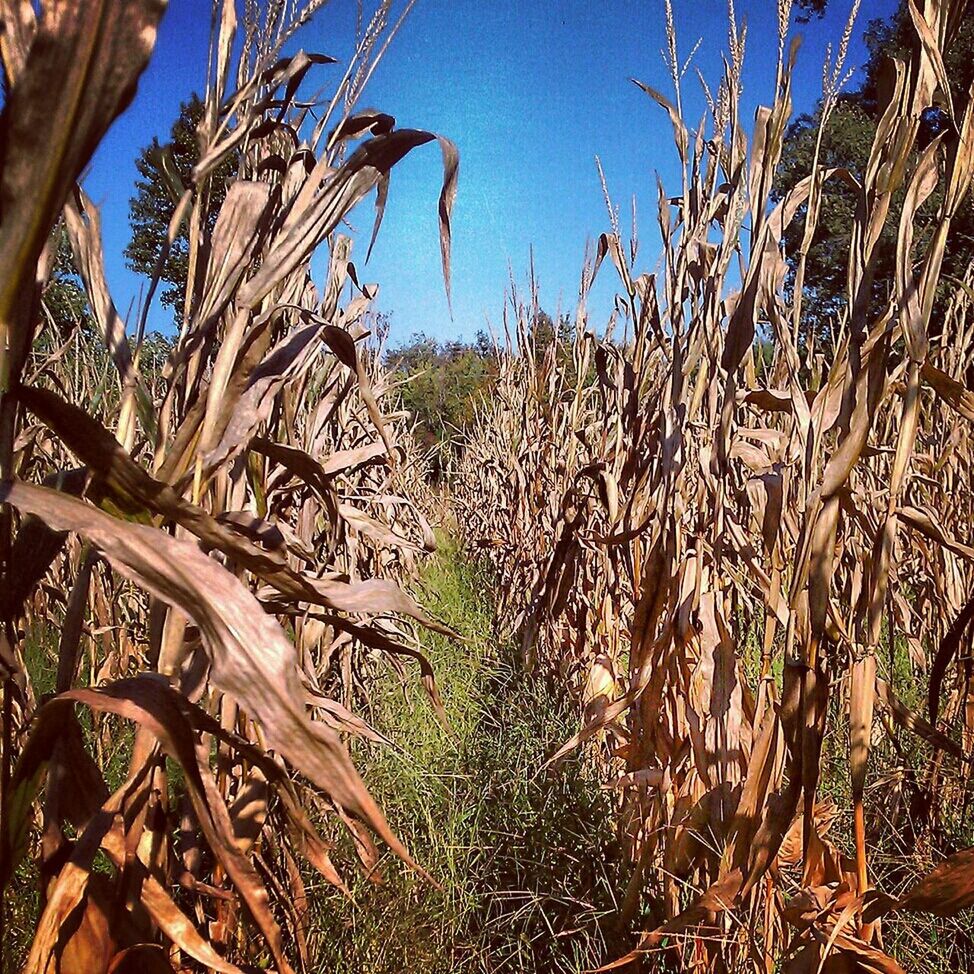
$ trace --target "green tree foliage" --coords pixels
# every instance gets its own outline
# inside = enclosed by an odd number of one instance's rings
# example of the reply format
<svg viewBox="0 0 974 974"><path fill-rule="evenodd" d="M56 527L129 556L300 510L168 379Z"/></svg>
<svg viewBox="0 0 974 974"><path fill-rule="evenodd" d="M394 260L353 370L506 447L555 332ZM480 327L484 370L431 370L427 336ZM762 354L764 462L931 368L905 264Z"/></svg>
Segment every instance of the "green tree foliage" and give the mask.
<svg viewBox="0 0 974 974"><path fill-rule="evenodd" d="M393 369L400 384L403 405L411 414L415 423L414 431L420 444L434 453L434 476L440 476L451 452L460 450L462 434L477 420L477 403L491 395L498 373L497 349L485 332L479 331L473 342L449 341L441 342L421 332L387 352L386 364ZM524 338L532 346L534 360L539 363L550 354L555 356L573 388L575 380L572 355L574 325L568 316L561 316L556 320L540 308L534 315L529 332ZM594 370L587 380L594 381Z"/></svg>
<svg viewBox="0 0 974 974"><path fill-rule="evenodd" d="M902 5L890 21L872 21L865 34L869 54L860 88L842 95L823 132L819 161L822 168L843 167L860 179L869 155L878 116L885 102L891 56L905 56L915 36L906 6ZM805 280L805 308L820 343L827 345L836 316L845 302L846 266L856 201L853 191L838 178L826 184L819 225L807 257ZM788 127L776 189L778 200L811 170L821 114L821 104L813 112L799 117ZM974 77L974 13L968 13L956 39L945 60L954 100L962 104ZM957 279L974 260L974 206L968 201L956 218L944 264L945 275ZM889 220L878 244L874 291L878 301L892 284L895 256L895 223ZM791 286L804 231L804 207L797 215L785 235L785 247L791 270L788 282ZM929 222L942 199L938 189L924 205L918 223L918 240L924 237L924 214ZM892 202L894 213L900 209L902 194Z"/></svg>
<svg viewBox="0 0 974 974"><path fill-rule="evenodd" d="M544 309L539 309L535 314L531 323L530 339L536 360L542 360L554 345L552 353L566 378L566 388L573 388L577 380L577 373L573 356L575 327L569 315L561 314L556 321ZM593 379L594 374L586 379Z"/></svg>
<svg viewBox="0 0 974 974"><path fill-rule="evenodd" d="M188 185L191 172L200 155L196 132L204 110L203 103L195 93L180 107L179 115L171 126L169 143L163 144L156 138L140 152L136 165L141 178L136 181L136 194L129 200L131 239L125 251L127 266L135 272L151 276L166 240L169 223L175 211L179 190L170 174L175 174L183 186ZM180 228L166 259L161 276L165 285L160 292L161 304L173 309L176 322L181 322L188 273L189 237L185 222ZM202 195L204 226L211 231L226 193L226 188L237 168L236 158L229 158L209 179Z"/></svg>
<svg viewBox="0 0 974 974"><path fill-rule="evenodd" d="M55 226L50 243L55 253L51 274L45 286L42 298L46 313L54 324L57 335L63 338L70 332L76 323L87 324L89 316L86 294L77 273L66 229L62 221Z"/></svg>
<svg viewBox="0 0 974 974"><path fill-rule="evenodd" d="M453 436L469 427L475 417L476 404L480 396L488 394L497 372L494 348L485 333L479 332L473 343L455 341L439 342L425 334L414 334L411 339L388 353L387 362L394 370L402 384L401 391L404 407L410 411L416 424L416 432L423 446L442 449Z"/></svg>
<svg viewBox="0 0 974 974"><path fill-rule="evenodd" d="M820 17L824 14L828 0L798 0L797 6L799 9L798 20L800 23L807 22L813 15Z"/></svg>

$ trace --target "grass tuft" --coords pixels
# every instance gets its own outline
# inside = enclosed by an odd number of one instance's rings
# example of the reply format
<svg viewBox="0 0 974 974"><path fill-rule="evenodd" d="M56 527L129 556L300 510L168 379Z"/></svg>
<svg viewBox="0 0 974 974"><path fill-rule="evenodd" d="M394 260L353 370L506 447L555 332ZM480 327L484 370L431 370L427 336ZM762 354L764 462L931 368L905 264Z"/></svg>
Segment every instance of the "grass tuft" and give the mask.
<svg viewBox="0 0 974 974"><path fill-rule="evenodd" d="M436 672L452 732L448 734L437 721L427 699L411 685L406 695L392 678L376 696L370 718L397 746L356 755L369 787L415 856L442 884L439 891L410 874L389 857L382 886L359 880L353 890L354 904L332 892L320 891L314 902L312 954L323 969L353 970L366 974L390 972L524 971L577 972L596 966L623 948L614 942L613 923L620 870L611 799L585 759L577 759L552 772L539 772L544 760L574 731L578 719L557 702L550 690L519 673L511 650L492 636L491 586L487 577L461 556L450 538L441 538L441 550L420 576L430 608L464 636L462 644L431 634L424 645Z"/></svg>

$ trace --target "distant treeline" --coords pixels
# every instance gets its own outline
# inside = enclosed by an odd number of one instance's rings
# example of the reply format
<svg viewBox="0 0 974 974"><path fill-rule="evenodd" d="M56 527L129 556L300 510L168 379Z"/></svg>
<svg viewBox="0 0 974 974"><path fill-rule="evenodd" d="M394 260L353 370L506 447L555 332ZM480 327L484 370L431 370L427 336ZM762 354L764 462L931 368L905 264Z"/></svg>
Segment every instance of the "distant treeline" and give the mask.
<svg viewBox="0 0 974 974"><path fill-rule="evenodd" d="M394 347L386 354L386 365L395 372L400 383L403 406L411 412L415 426L415 433L422 445L440 452L475 422L478 402L490 393L498 374L498 357L504 350L503 338L498 345L485 331L480 330L472 341L440 341L424 333L415 333L409 340ZM556 321L546 312L540 311L534 316L531 339L539 353L556 343L567 348L573 326L566 316Z"/></svg>

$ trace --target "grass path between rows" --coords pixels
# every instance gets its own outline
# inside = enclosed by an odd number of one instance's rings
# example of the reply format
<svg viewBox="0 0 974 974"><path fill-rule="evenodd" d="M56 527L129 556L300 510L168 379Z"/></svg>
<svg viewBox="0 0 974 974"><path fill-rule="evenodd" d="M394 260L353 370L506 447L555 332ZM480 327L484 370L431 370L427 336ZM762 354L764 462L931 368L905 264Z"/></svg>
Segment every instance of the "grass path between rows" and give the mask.
<svg viewBox="0 0 974 974"><path fill-rule="evenodd" d="M390 671L368 717L396 745L392 748L356 745L356 761L393 825L419 861L435 876L443 889L432 888L390 858L383 863L384 882L379 886L360 880L353 890L354 903L324 892L316 899L311 943L321 969L376 974L387 972L568 972L589 969L614 956L610 932L619 880L614 872L618 858L611 821L611 799L582 759L567 763L555 772L540 771L545 758L575 730L574 718L562 710L549 690L518 673L511 651L493 636L490 581L461 556L451 538L442 536L440 552L422 570L419 593L425 606L464 636L462 643L430 634L424 647L433 665L452 733L440 726L413 670L403 687Z"/></svg>

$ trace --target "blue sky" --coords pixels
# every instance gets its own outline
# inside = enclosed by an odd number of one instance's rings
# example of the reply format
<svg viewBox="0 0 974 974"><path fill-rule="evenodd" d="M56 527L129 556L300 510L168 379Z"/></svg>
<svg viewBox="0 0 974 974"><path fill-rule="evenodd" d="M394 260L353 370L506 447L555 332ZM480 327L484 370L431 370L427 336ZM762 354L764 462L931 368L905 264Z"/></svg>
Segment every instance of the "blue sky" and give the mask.
<svg viewBox="0 0 974 974"><path fill-rule="evenodd" d="M391 315L393 343L419 331L441 338L471 338L487 319L498 325L511 272L522 283L532 250L544 308L573 307L586 242L608 227L595 161L598 154L626 229L631 197L636 194L642 242L641 270L656 264L655 171L675 193L679 174L666 114L627 80L632 76L668 93L671 87L660 53L665 43L663 0L421 0L377 71L362 103L395 115L400 126L431 129L455 140L461 152L460 182L453 223L453 319L448 314L440 271L436 208L442 173L437 145L419 148L394 170L384 223L370 263L359 276L380 285L377 307ZM103 140L84 183L102 210L108 278L121 315L135 307L144 280L126 270L122 254L129 237L127 210L137 176L133 159L154 134L164 141L181 100L204 82L210 15L209 0L170 0L154 55L133 103ZM681 57L702 41L693 61L715 89L726 44L726 6L724 0L673 0ZM738 16L749 22L744 97L748 113L773 95L776 48L776 4L771 0L738 1ZM819 95L825 45L840 36L852 0L830 0L825 18L797 27L803 38L795 81L796 113L811 108ZM301 47L347 58L355 16L355 0L334 0L301 34ZM890 15L895 0L864 0L848 63L861 66L866 57L861 34L870 18ZM615 283L605 266L590 302L594 326L607 314ZM363 235L352 254L361 263L373 217L370 199L352 213L351 224ZM700 118L705 106L692 67L684 83L689 117ZM150 327L166 329L170 315L156 304L149 317Z"/></svg>

